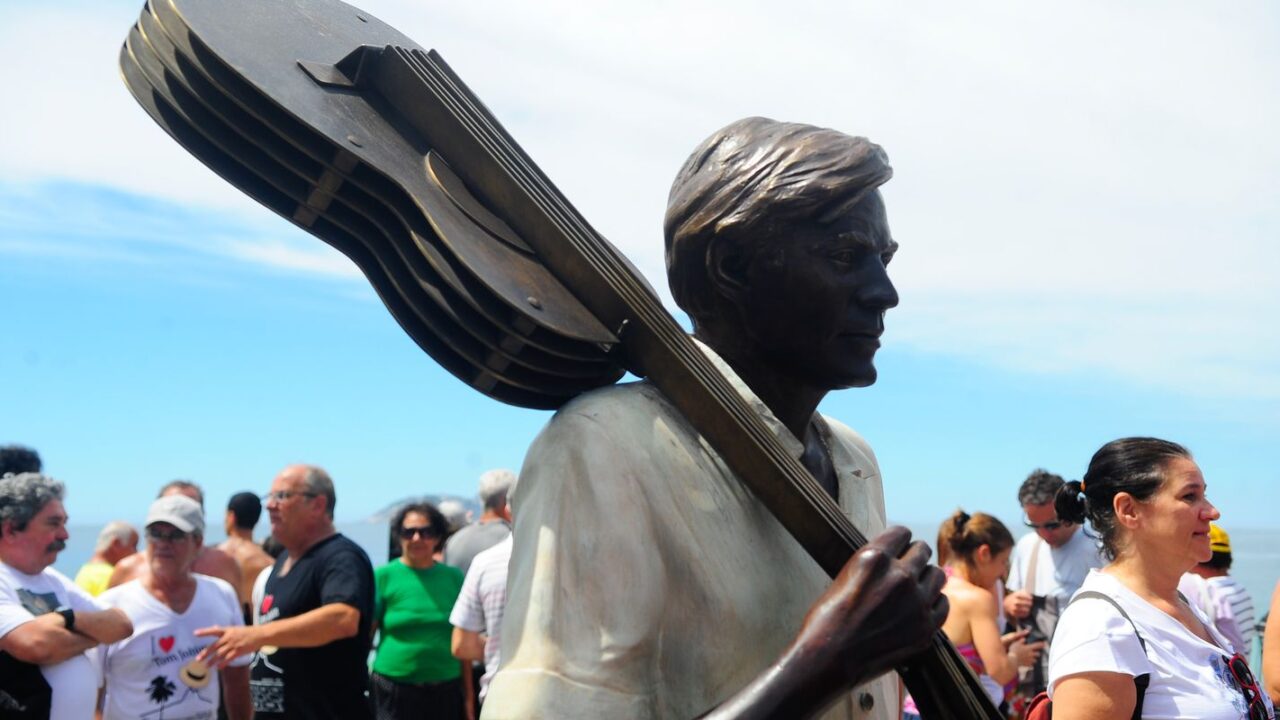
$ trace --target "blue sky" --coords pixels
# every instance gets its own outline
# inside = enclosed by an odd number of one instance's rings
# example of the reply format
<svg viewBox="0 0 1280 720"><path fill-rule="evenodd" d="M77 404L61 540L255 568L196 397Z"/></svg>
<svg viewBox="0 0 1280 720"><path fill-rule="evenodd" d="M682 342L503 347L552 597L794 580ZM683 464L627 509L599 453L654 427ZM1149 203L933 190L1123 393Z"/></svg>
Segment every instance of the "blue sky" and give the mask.
<svg viewBox="0 0 1280 720"><path fill-rule="evenodd" d="M1280 424L1279 151L1273 130L1280 118L1280 19L1273 4L1111 3L920 5L765 3L446 3L381 0L364 7L445 56L580 210L662 289L661 220L668 184L684 157L703 136L741 116L759 114L864 134L887 148L897 175L883 190L901 252L891 269L903 303L889 314L877 386L832 395L822 409L860 430L874 444L884 471L891 518L934 521L960 505L1016 520L1015 486L1037 465L1077 478L1102 442L1127 434L1153 434L1184 442L1197 454L1228 527L1273 527L1280 477L1274 458ZM13 76L0 144L0 308L9 340L0 356L0 441L32 444L71 489L69 508L76 522L138 516L158 485L176 476L199 480L216 504L238 489L265 490L277 469L294 460L323 464L338 480L340 518L361 518L401 495L426 491L470 494L481 470L520 465L524 448L549 416L488 401L442 371L408 339L346 258L239 195L168 139L133 102L116 75L115 54L141 3L9 1L0 6L0 44L14 57L41 57L44 73Z"/></svg>

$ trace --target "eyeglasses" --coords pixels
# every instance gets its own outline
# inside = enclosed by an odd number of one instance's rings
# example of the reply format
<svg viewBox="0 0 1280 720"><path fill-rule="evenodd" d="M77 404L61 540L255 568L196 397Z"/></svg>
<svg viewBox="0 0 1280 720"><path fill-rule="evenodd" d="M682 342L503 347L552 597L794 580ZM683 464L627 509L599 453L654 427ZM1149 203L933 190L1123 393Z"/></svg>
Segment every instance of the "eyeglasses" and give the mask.
<svg viewBox="0 0 1280 720"><path fill-rule="evenodd" d="M282 503L295 496L312 497L317 497L318 493L302 491L278 491L274 492L268 492L260 497L265 502L269 502L273 500L278 503Z"/></svg>
<svg viewBox="0 0 1280 720"><path fill-rule="evenodd" d="M408 540L414 539L415 537L420 536L425 539L436 537L436 532L432 526L421 526L419 527L402 527L399 531L399 535L401 539Z"/></svg>
<svg viewBox="0 0 1280 720"><path fill-rule="evenodd" d="M1248 707L1248 720L1269 720L1268 710L1262 696L1262 692L1247 663L1241 654L1237 653L1229 658L1224 657L1228 667L1241 689Z"/></svg>
<svg viewBox="0 0 1280 720"><path fill-rule="evenodd" d="M170 543L184 541L190 534L179 530L166 531L157 527L147 527L146 531L149 540L159 542L166 542Z"/></svg>
<svg viewBox="0 0 1280 720"><path fill-rule="evenodd" d="M1038 524L1032 522L1028 519L1023 521L1024 525L1029 528L1035 530L1041 529L1051 531L1056 530L1065 525L1070 525L1071 523L1058 520Z"/></svg>

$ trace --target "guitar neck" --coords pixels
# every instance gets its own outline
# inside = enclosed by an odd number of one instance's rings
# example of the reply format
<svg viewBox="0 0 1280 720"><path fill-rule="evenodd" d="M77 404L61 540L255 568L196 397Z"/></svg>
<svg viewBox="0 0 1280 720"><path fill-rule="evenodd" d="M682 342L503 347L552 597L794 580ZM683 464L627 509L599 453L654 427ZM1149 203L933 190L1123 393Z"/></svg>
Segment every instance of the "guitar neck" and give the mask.
<svg viewBox="0 0 1280 720"><path fill-rule="evenodd" d="M479 196L487 197L548 268L610 329L622 339L628 369L656 385L712 446L730 468L830 576L834 577L866 540L797 459L790 453L664 308L659 299L619 251L588 224L436 53L389 46L361 71L361 84L373 87L436 152L456 161L450 166ZM919 707L930 718L1000 718L978 681L944 635L938 632L929 649L901 672Z"/></svg>

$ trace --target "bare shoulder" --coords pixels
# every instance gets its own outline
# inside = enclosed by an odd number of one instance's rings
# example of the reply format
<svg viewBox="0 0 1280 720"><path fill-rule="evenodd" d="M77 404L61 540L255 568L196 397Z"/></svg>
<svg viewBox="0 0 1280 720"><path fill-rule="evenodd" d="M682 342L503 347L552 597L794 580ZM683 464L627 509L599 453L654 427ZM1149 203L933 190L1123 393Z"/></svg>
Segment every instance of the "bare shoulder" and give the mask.
<svg viewBox="0 0 1280 720"><path fill-rule="evenodd" d="M147 568L145 554L138 552L119 560L114 567L107 587L115 587L143 576Z"/></svg>
<svg viewBox="0 0 1280 720"><path fill-rule="evenodd" d="M257 544L238 538L229 538L215 548L226 553L243 566L251 566L269 564L273 561L268 554Z"/></svg>
<svg viewBox="0 0 1280 720"><path fill-rule="evenodd" d="M242 574L238 563L226 552L215 547L205 547L197 557L192 567L192 571L198 573L222 579L234 586L240 585Z"/></svg>
<svg viewBox="0 0 1280 720"><path fill-rule="evenodd" d="M989 590L960 579L952 577L944 587L944 592L947 596L952 607L968 614L975 609L994 607L994 594Z"/></svg>

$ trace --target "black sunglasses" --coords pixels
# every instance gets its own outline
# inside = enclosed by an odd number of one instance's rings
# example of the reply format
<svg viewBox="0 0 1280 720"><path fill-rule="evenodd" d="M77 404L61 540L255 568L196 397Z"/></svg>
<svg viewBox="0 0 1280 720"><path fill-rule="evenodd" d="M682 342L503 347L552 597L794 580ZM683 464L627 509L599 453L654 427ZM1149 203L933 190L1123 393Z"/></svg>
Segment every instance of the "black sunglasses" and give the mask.
<svg viewBox="0 0 1280 720"><path fill-rule="evenodd" d="M406 540L410 540L420 535L424 539L436 537L436 532L432 526L420 526L418 527L401 527L399 531L400 538Z"/></svg>
<svg viewBox="0 0 1280 720"><path fill-rule="evenodd" d="M166 531L158 527L147 527L146 532L149 540L160 542L180 542L186 539L190 534L176 529L170 531Z"/></svg>
<svg viewBox="0 0 1280 720"><path fill-rule="evenodd" d="M1026 527L1033 529L1042 529L1051 531L1070 524L1059 520L1051 521L1039 524L1032 522L1028 520L1024 520L1023 523Z"/></svg>
<svg viewBox="0 0 1280 720"><path fill-rule="evenodd" d="M1247 703L1249 720L1269 720L1270 716L1262 696L1262 692L1247 663L1241 654L1237 653L1229 658L1224 657L1228 667L1239 685Z"/></svg>

